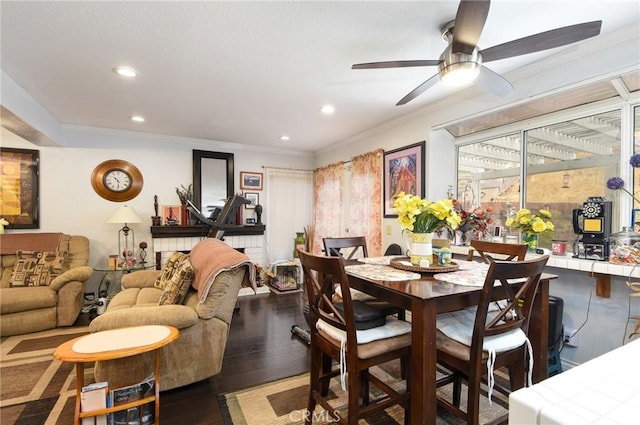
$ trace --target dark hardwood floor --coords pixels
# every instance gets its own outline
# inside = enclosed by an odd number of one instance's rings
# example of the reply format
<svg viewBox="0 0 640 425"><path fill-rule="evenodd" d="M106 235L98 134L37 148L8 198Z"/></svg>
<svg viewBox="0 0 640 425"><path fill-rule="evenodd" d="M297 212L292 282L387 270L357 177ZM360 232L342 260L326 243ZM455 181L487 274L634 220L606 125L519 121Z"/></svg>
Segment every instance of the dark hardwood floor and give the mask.
<svg viewBox="0 0 640 425"><path fill-rule="evenodd" d="M307 372L309 367L308 349L307 344L291 333L291 327L295 324L304 325L302 293L281 294L268 294L239 297L239 312L235 312L232 320L221 373L209 379L184 387L167 391L161 393L161 421L163 425L219 425L224 424L217 397L218 395L251 387L283 378Z"/></svg>

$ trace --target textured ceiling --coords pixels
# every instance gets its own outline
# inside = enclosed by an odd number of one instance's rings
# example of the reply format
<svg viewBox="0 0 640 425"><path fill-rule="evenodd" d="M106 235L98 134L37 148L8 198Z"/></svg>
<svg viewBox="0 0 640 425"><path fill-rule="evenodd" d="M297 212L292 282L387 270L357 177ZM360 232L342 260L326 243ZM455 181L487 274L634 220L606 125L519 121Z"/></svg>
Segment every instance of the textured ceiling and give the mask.
<svg viewBox="0 0 640 425"><path fill-rule="evenodd" d="M439 28L455 17L457 1L399 2L395 1L291 2L215 2L165 1L123 2L101 1L33 2L1 1L1 68L61 123L142 132L311 152L354 136L366 130L416 110L450 93L439 85L407 105L397 108L394 103L437 71L433 68L351 71L352 63L407 59L437 59L445 47ZM493 1L480 42L481 49L560 26L602 19L602 35L639 22L640 5L639 1L503 1ZM558 49L490 63L490 69L503 74L556 52ZM130 65L142 74L136 80L123 80L110 71L116 65ZM323 116L318 109L327 102L337 107L334 116ZM127 119L136 113L145 116L146 122L138 125ZM287 143L278 139L284 133L292 138Z"/></svg>

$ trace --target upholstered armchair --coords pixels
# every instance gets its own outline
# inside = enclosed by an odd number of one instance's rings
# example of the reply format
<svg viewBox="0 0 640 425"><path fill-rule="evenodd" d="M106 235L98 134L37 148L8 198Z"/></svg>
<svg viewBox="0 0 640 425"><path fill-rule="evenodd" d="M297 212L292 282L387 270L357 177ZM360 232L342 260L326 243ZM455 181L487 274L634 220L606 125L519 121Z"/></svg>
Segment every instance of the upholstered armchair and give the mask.
<svg viewBox="0 0 640 425"><path fill-rule="evenodd" d="M163 391L196 382L218 374L221 369L227 338L239 291L242 286L251 286L255 289L255 267L247 257L217 239L207 238L193 247L190 255L175 253L169 258L161 271L149 270L139 271L124 275L121 281L123 290L115 295L107 307L106 312L91 322L90 331L95 332L130 326L149 325L169 325L178 328L180 332L178 340L161 349L160 387ZM119 386L143 379L153 367L153 354L148 353L129 358L96 363L94 371L96 381L108 381L110 386Z"/></svg>
<svg viewBox="0 0 640 425"><path fill-rule="evenodd" d="M93 269L87 265L89 258L89 240L83 236L74 236L58 233L0 234L1 257L0 262L0 335L4 337L52 329L56 327L73 325L81 311L86 283L93 273Z"/></svg>

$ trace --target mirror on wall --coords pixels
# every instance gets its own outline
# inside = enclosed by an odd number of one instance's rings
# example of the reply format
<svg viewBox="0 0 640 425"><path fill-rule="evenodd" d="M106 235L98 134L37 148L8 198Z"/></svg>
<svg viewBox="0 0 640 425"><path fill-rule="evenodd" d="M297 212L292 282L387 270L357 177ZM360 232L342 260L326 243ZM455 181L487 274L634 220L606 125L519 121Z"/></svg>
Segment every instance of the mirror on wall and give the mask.
<svg viewBox="0 0 640 425"><path fill-rule="evenodd" d="M215 152L211 151L193 150L193 202L207 218L215 207L222 208L229 197L233 196L234 192L234 157L232 153Z"/></svg>

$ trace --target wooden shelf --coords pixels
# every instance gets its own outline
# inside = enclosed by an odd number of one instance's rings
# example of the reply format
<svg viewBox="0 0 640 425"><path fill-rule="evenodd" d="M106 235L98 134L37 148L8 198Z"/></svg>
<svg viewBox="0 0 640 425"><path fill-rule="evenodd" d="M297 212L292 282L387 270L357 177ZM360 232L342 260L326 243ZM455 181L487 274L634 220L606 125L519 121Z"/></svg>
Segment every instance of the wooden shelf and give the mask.
<svg viewBox="0 0 640 425"><path fill-rule="evenodd" d="M202 237L207 235L211 227L206 225L191 225L187 226L151 226L151 232L152 238L169 238L192 237ZM259 235L263 235L265 230L265 225L245 225L234 228L225 230L225 236L238 236Z"/></svg>

